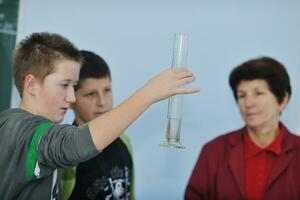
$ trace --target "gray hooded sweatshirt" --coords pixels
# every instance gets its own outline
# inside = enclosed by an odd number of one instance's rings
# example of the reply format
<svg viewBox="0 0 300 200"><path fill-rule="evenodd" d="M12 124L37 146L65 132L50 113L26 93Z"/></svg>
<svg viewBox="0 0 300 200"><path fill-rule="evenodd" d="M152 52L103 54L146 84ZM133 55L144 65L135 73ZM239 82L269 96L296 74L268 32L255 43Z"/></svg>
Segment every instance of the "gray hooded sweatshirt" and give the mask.
<svg viewBox="0 0 300 200"><path fill-rule="evenodd" d="M61 194L57 169L62 168L67 168L78 164L91 158L99 153L96 148L93 142L87 124L79 127L68 125L55 124L43 117L32 114L21 109L10 109L0 113L0 192L0 199L5 200L61 200Z"/></svg>

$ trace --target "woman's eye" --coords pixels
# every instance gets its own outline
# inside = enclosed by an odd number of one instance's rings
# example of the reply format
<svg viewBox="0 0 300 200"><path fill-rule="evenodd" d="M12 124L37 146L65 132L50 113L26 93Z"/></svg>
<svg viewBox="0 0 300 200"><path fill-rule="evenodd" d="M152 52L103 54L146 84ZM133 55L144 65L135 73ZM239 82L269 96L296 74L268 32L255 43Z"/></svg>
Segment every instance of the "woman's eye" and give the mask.
<svg viewBox="0 0 300 200"><path fill-rule="evenodd" d="M245 95L243 94L241 94L237 96L239 100L240 99L245 97Z"/></svg>

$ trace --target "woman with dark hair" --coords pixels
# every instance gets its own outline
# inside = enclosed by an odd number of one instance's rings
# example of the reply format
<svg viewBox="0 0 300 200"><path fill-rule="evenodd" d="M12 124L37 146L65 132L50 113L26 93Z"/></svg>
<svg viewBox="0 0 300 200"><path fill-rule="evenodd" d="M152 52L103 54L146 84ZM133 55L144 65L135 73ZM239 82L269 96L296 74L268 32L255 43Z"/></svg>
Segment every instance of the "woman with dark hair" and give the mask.
<svg viewBox="0 0 300 200"><path fill-rule="evenodd" d="M286 106L291 95L291 89L289 76L284 66L273 58L266 57L250 60L233 69L229 78L229 82L241 114L245 124L243 128L218 137L205 145L202 150L192 173L185 192L185 199L193 200L200 199L209 199L213 200L222 199L243 199L260 200L265 199L272 200L283 199L287 200L296 199L300 199L300 158L300 137L291 133L280 120L280 115Z"/></svg>

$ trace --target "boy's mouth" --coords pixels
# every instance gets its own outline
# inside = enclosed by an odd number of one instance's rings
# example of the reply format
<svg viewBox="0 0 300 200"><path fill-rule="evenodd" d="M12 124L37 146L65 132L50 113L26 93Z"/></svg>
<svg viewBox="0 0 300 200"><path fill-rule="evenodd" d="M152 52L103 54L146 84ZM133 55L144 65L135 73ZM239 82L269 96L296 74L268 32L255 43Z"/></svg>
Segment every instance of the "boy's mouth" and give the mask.
<svg viewBox="0 0 300 200"><path fill-rule="evenodd" d="M102 111L104 112L96 112L95 111L94 116L99 116L105 113L107 111Z"/></svg>
<svg viewBox="0 0 300 200"><path fill-rule="evenodd" d="M66 112L68 109L68 107L64 107L60 109L63 111Z"/></svg>

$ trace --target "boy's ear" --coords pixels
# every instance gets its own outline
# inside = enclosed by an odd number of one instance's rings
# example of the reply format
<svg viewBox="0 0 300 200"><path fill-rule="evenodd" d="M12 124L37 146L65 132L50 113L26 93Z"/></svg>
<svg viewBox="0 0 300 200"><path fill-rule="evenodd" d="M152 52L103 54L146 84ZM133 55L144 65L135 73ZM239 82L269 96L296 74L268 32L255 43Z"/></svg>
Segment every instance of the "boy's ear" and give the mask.
<svg viewBox="0 0 300 200"><path fill-rule="evenodd" d="M30 74L29 74L25 77L24 82L24 91L25 91L29 94L34 96L35 94L36 89L37 87L38 81L34 75Z"/></svg>

